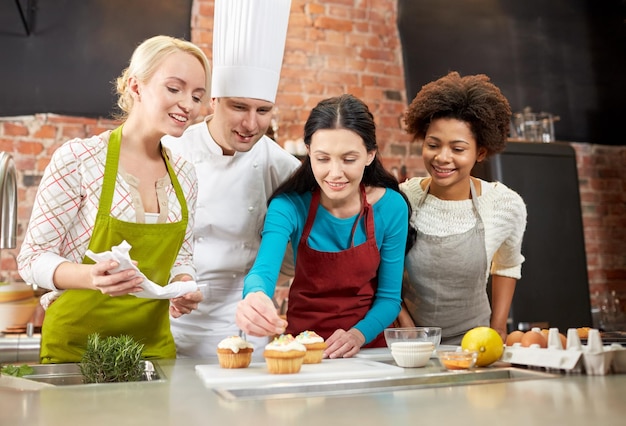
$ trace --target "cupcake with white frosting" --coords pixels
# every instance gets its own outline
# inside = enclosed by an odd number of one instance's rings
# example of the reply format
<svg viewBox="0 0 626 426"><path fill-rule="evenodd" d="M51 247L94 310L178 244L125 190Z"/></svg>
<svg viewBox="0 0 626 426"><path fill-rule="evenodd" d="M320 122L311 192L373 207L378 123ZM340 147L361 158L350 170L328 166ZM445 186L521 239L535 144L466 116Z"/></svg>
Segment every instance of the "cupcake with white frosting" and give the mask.
<svg viewBox="0 0 626 426"><path fill-rule="evenodd" d="M306 352L305 346L297 341L291 334L287 334L276 337L265 347L264 356L268 370L271 374L287 374L298 373L301 368Z"/></svg>
<svg viewBox="0 0 626 426"><path fill-rule="evenodd" d="M303 344L306 349L305 357L303 363L306 364L310 364L321 363L323 357L323 353L327 346L326 343L322 337L313 331L305 330L295 337L296 341Z"/></svg>
<svg viewBox="0 0 626 426"><path fill-rule="evenodd" d="M251 362L252 355L254 348L252 344L238 336L231 336L222 340L218 345L217 350L217 354L220 366L223 368L245 368L249 366Z"/></svg>

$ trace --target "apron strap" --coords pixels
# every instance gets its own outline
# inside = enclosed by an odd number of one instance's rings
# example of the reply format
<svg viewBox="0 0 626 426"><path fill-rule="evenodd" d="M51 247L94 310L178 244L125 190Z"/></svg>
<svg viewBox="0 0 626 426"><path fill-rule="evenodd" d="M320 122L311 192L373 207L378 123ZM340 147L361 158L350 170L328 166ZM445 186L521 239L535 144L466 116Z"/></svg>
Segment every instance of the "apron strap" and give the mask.
<svg viewBox="0 0 626 426"><path fill-rule="evenodd" d="M161 150L162 156L165 161L167 170L170 177L170 180L175 190L178 199L181 205L181 213L183 222L188 220L188 207L184 197L184 193L181 186L179 181L169 160L168 156L165 149L161 143Z"/></svg>
<svg viewBox="0 0 626 426"><path fill-rule="evenodd" d="M479 218L482 219L478 208L478 204L476 191L474 183L472 178L470 176L470 192L474 210ZM431 181L429 181L423 193L417 203L418 207L421 207L425 201L428 195Z"/></svg>
<svg viewBox="0 0 626 426"><path fill-rule="evenodd" d="M367 200L365 190L365 186L361 183L360 188L362 204L362 208L360 213L353 225L351 232L351 247L354 247L354 234L357 226L361 218L365 216L365 228L367 240L373 239L374 235L374 228L373 219L371 214L371 206Z"/></svg>
<svg viewBox="0 0 626 426"><path fill-rule="evenodd" d="M361 218L365 216L365 225L366 235L368 240L374 237L374 227L373 218L370 213L371 207L367 200L365 191L365 187L362 183L360 186L360 195L362 203L362 207L360 212L352 227L350 239L351 243L350 247L354 247L354 236L356 228ZM310 201L309 213L302 233L301 240L305 242L308 238L313 225L319 204L320 198L320 189L318 188L313 191L311 202Z"/></svg>
<svg viewBox="0 0 626 426"><path fill-rule="evenodd" d="M119 127L113 130L109 138L107 152L102 190L99 205L98 214L109 216L111 208L115 187L118 168L118 162L120 150L123 124L119 126Z"/></svg>

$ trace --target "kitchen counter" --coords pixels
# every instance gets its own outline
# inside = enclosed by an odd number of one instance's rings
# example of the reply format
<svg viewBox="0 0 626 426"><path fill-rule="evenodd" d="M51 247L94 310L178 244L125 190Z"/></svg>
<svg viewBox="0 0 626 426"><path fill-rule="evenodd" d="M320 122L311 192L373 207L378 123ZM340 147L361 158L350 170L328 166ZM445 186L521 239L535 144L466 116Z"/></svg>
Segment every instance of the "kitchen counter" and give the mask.
<svg viewBox="0 0 626 426"><path fill-rule="evenodd" d="M158 361L158 365L165 376L165 381L47 387L37 391L22 391L0 388L0 425L87 425L91 426L156 425L299 425L340 425L349 424L366 425L443 424L475 425L505 424L509 426L525 425L623 425L626 418L626 375L620 374L602 376L562 375L554 378L370 393L347 396L324 396L247 400L226 400L207 387L195 371L195 365L216 363L216 360L179 359ZM432 358L426 368L405 369L403 375L423 374L429 370L441 369Z"/></svg>

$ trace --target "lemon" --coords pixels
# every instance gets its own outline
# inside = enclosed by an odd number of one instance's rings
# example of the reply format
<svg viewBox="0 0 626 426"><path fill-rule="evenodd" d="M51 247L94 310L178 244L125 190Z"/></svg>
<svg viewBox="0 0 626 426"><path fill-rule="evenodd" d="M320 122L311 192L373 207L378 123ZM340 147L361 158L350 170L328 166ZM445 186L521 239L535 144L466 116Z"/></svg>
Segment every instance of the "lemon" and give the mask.
<svg viewBox="0 0 626 426"><path fill-rule="evenodd" d="M476 365L480 367L489 365L500 359L504 350L504 344L502 339L497 331L489 327L476 327L466 332L461 342L461 347L463 350L476 351L478 354Z"/></svg>

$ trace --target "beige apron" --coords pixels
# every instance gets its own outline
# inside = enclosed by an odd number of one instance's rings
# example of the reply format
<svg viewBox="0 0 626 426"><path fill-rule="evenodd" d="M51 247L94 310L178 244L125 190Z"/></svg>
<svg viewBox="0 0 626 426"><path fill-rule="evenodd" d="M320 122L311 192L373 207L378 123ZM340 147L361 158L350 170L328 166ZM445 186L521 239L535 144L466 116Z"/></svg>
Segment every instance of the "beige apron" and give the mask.
<svg viewBox="0 0 626 426"><path fill-rule="evenodd" d="M95 290L76 289L63 292L58 299L51 304L46 313L43 324L40 357L42 363L79 362L85 349L88 335L97 331L102 336L130 335L144 345L143 358L174 358L176 354L174 341L170 331L169 312L169 300L144 299L130 295L112 297ZM188 218L188 213L184 194L166 155L162 153L172 183L182 210L181 222L152 224L125 222L112 217L110 213L117 176L122 126L111 133L108 146L101 198L89 248L96 253L106 251L126 240L132 247L130 255L148 279L163 286L168 284L170 272L184 239ZM83 264L95 263L85 256Z"/></svg>
<svg viewBox="0 0 626 426"><path fill-rule="evenodd" d="M412 318L417 326L435 326L442 327L442 343L458 345L466 331L477 326L489 326L491 310L486 290L485 272L487 268L487 257L485 243L484 226L477 205L477 198L474 183L470 180L471 193L473 208L477 218L476 226L464 233L442 237L424 234L418 230L415 244L405 259L408 278L403 285L403 300ZM428 187L417 204L418 210L428 195Z"/></svg>

